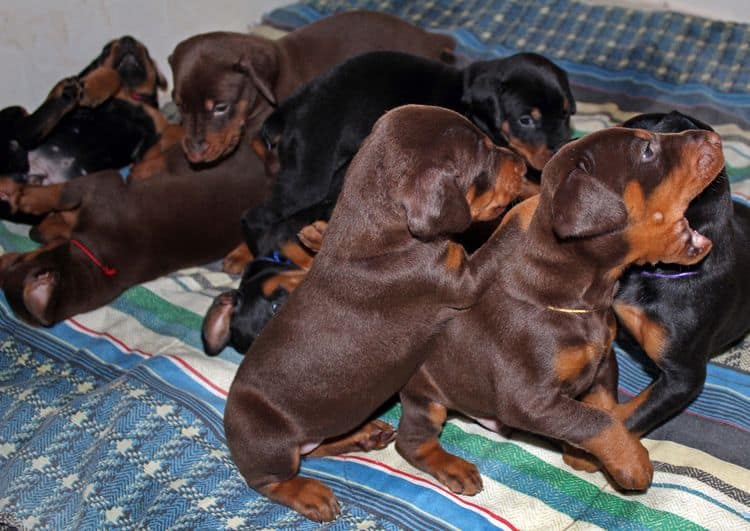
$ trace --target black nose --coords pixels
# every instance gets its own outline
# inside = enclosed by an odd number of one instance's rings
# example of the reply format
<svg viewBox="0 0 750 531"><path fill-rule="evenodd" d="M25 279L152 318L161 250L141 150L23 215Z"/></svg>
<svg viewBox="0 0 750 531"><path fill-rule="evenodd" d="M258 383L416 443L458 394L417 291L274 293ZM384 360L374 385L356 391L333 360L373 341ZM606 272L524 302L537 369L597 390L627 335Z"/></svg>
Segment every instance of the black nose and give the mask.
<svg viewBox="0 0 750 531"><path fill-rule="evenodd" d="M122 47L130 48L135 49L137 46L137 42L133 37L128 35L129 36L123 36L120 40L119 42Z"/></svg>

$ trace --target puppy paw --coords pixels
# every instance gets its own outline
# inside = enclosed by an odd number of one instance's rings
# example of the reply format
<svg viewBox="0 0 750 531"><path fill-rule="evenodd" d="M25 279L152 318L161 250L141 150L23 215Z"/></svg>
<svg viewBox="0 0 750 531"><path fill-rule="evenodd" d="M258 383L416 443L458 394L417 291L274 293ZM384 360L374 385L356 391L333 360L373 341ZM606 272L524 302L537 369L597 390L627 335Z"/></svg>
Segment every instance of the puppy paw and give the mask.
<svg viewBox="0 0 750 531"><path fill-rule="evenodd" d="M76 77L69 77L62 81L60 97L68 102L72 104L78 104L83 96L83 83Z"/></svg>
<svg viewBox="0 0 750 531"><path fill-rule="evenodd" d="M431 472L436 479L454 493L470 496L475 495L483 490L483 485L480 473L476 466L462 459L447 453L446 452L439 467L435 468Z"/></svg>
<svg viewBox="0 0 750 531"><path fill-rule="evenodd" d="M15 181L12 178L4 177L0 179L0 200L9 204L11 213L15 213L18 211L19 201L23 187L23 185Z"/></svg>
<svg viewBox="0 0 750 531"><path fill-rule="evenodd" d="M17 208L22 212L37 215L41 215L50 212L56 206L59 196L52 192L51 187L43 186L22 186L17 197Z"/></svg>
<svg viewBox="0 0 750 531"><path fill-rule="evenodd" d="M606 467L607 471L616 484L624 490L645 491L651 485L653 477L653 466L649 458L648 451L639 443L637 449L633 452L627 452L631 455L624 455L621 460Z"/></svg>
<svg viewBox="0 0 750 531"><path fill-rule="evenodd" d="M340 506L332 490L321 482L316 480L296 476L292 479L269 485L258 490L267 497L291 508L311 520L318 522L325 522L334 520L340 512Z"/></svg>
<svg viewBox="0 0 750 531"><path fill-rule="evenodd" d="M222 267L224 272L235 275L240 275L248 264L254 259L249 249L246 244L242 244L233 250L224 258Z"/></svg>
<svg viewBox="0 0 750 531"><path fill-rule="evenodd" d="M382 449L395 439L396 435L396 430L388 423L379 420L375 420L365 424L358 433L358 439L356 443L362 451L372 451Z"/></svg>
<svg viewBox="0 0 750 531"><path fill-rule="evenodd" d="M600 470L601 466L597 459L593 456L582 450L573 446L565 445L563 452L563 460L567 465L576 470L592 473Z"/></svg>
<svg viewBox="0 0 750 531"><path fill-rule="evenodd" d="M328 224L325 220L317 220L313 224L305 226L298 234L298 238L306 248L315 253L319 251L322 245L324 234Z"/></svg>

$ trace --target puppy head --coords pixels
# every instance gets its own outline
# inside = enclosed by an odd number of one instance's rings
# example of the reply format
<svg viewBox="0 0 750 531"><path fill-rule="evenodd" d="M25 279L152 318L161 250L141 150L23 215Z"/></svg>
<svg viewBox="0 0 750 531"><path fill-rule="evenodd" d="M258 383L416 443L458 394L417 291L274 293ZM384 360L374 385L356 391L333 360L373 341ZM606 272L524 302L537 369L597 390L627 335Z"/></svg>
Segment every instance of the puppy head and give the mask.
<svg viewBox="0 0 750 531"><path fill-rule="evenodd" d="M202 336L205 352L212 357L219 354L227 345L231 345L237 351L244 354L250 347L263 328L286 301L289 295L296 287L302 277L295 266L260 260L256 260L248 266L243 276L239 289L223 293L214 300L203 321Z"/></svg>
<svg viewBox="0 0 750 531"><path fill-rule="evenodd" d="M396 199L403 206L409 231L416 238L427 241L441 236L463 232L473 221L484 221L497 217L520 192L525 168L521 158L509 150L495 146L480 130L460 114L441 108L416 105L407 105L391 111L381 118L373 129L372 138L379 138L388 146L383 164L391 172L394 182L389 185L395 189Z"/></svg>
<svg viewBox="0 0 750 531"><path fill-rule="evenodd" d="M688 265L700 261L710 250L712 242L691 228L684 214L688 205L714 178L722 167L724 160L719 136L711 131L691 130L680 133L659 134L639 129L611 128L587 136L563 147L544 169L542 181L542 199L550 202L552 230L560 240L576 240L608 254L619 252L618 264L667 262Z"/></svg>
<svg viewBox="0 0 750 531"><path fill-rule="evenodd" d="M540 170L558 148L569 140L571 135L570 116L576 112L576 105L571 91L566 73L544 57L530 53L521 53L502 59L474 63L465 70L463 102L468 106L468 117L498 144L505 142L522 155L533 168Z"/></svg>
<svg viewBox="0 0 750 531"><path fill-rule="evenodd" d="M277 104L273 89L278 74L277 53L274 43L265 39L239 34L216 32L193 37L178 44L169 60L173 70L174 82L173 98L181 112L185 134L183 142L183 148L188 159L194 163L211 162L227 155L235 149L241 139L246 120L264 106Z"/></svg>
<svg viewBox="0 0 750 531"><path fill-rule="evenodd" d="M154 107L158 106L157 89L165 90L167 86L167 81L154 62L147 49L142 43L131 36L124 36L106 44L99 56L78 75L83 77L100 67L105 67L113 69L118 72L123 88L116 96L138 104L145 103Z"/></svg>

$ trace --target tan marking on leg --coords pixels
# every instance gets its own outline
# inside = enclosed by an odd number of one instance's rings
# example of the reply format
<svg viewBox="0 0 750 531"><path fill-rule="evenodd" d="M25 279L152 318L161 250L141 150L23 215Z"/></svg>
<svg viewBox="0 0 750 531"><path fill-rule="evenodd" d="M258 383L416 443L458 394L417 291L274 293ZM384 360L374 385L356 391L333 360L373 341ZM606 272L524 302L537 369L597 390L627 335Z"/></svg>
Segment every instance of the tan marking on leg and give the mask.
<svg viewBox="0 0 750 531"><path fill-rule="evenodd" d="M45 214L56 209L59 203L65 184L58 184L42 186L40 185L26 185L22 186L18 200L18 207L19 211L32 214L39 215Z"/></svg>
<svg viewBox="0 0 750 531"><path fill-rule="evenodd" d="M339 504L331 489L319 481L296 476L291 479L266 485L255 490L272 500L287 506L314 521L321 522L334 520L340 511Z"/></svg>
<svg viewBox="0 0 750 531"><path fill-rule="evenodd" d="M669 334L665 327L649 318L641 308L622 303L616 302L613 307L622 324L633 336L649 357L652 360L658 364L661 359L661 355Z"/></svg>
<svg viewBox="0 0 750 531"><path fill-rule="evenodd" d="M649 458L648 452L635 435L629 433L623 424L614 418L612 424L598 434L581 443L581 447L598 458L617 484L627 490L645 490L650 486L653 474L653 467Z"/></svg>
<svg viewBox="0 0 750 531"><path fill-rule="evenodd" d="M575 380L583 370L601 356L602 350L602 345L587 343L587 344L563 348L559 351L555 357L555 371L559 380L563 382Z"/></svg>
<svg viewBox="0 0 750 531"><path fill-rule="evenodd" d="M535 213L539 203L540 196L536 195L529 198L520 203L511 209L502 220L495 232L502 230L502 228L512 220L517 221L520 229L526 232Z"/></svg>
<svg viewBox="0 0 750 531"><path fill-rule="evenodd" d="M378 450L386 447L396 437L396 432L392 426L380 420L373 420L360 427L351 433L336 439L325 442L307 455L309 457L320 457L338 455L346 453Z"/></svg>
<svg viewBox="0 0 750 531"><path fill-rule="evenodd" d="M314 259L312 255L301 245L298 243L292 242L288 242L281 245L281 253L285 256L293 263L305 271L309 271L312 266Z"/></svg>
<svg viewBox="0 0 750 531"><path fill-rule="evenodd" d="M253 259L252 253L251 253L247 244L243 242L235 248L224 258L222 267L224 272L231 274L241 274L245 268Z"/></svg>

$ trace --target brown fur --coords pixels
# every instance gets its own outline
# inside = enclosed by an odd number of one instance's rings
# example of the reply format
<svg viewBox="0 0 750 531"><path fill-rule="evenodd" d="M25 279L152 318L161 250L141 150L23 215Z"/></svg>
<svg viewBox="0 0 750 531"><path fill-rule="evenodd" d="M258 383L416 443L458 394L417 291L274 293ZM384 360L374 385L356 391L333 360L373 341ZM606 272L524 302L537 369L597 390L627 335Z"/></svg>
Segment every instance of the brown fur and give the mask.
<svg viewBox="0 0 750 531"><path fill-rule="evenodd" d="M519 189L525 167L522 159L508 150L487 145L484 134L459 114L439 108L410 105L388 112L377 123L349 167L338 203L325 231L325 240L307 277L258 336L240 366L229 393L224 419L228 444L241 473L253 489L314 519L333 519L339 510L332 493L308 482L302 490L297 475L300 455L323 441L354 430L403 385L422 360L418 347L436 328L475 300L474 259L462 260L458 269L446 271L445 258L455 247L448 236L465 230L473 220L466 196L472 186L494 190ZM508 181L505 186L496 186L496 178Z"/></svg>

